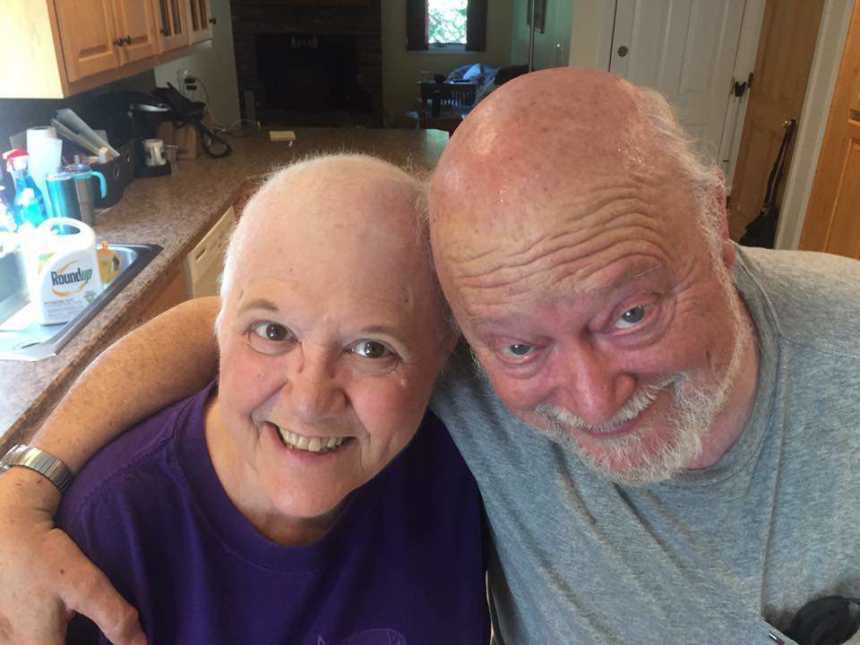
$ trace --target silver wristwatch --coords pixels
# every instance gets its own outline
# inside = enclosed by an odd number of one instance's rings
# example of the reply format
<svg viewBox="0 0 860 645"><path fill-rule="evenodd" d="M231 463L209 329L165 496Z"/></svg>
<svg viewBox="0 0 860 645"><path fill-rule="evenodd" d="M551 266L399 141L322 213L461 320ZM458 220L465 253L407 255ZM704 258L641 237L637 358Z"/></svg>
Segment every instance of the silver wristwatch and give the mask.
<svg viewBox="0 0 860 645"><path fill-rule="evenodd" d="M59 459L37 448L19 444L12 447L0 460L0 475L15 466L25 467L40 473L58 488L62 495L71 484L73 476L69 468Z"/></svg>

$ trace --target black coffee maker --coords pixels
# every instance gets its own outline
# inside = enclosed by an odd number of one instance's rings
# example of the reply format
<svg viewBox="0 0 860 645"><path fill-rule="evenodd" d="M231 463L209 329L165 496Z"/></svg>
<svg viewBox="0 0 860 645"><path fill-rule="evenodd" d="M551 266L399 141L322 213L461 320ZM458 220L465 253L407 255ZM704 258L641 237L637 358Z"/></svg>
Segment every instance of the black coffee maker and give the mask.
<svg viewBox="0 0 860 645"><path fill-rule="evenodd" d="M148 177L169 175L171 171L171 165L163 155L163 143L159 163L153 163L152 157L148 159L146 150L147 142L158 139L158 131L161 123L172 120L173 116L172 109L166 104L162 103L150 96L145 100L139 100L129 104L129 117L131 121L134 142L135 166L135 175L139 177Z"/></svg>

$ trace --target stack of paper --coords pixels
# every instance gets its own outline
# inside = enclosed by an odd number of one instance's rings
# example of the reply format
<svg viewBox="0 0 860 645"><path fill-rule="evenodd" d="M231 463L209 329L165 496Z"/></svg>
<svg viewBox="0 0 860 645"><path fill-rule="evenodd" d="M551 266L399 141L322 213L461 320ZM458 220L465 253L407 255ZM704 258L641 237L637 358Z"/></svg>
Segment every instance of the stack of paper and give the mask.
<svg viewBox="0 0 860 645"><path fill-rule="evenodd" d="M91 128L71 109L65 108L57 111L57 118L52 120L51 124L55 127L59 135L81 146L95 155L104 156L107 160L115 158L120 156L119 152L112 147L108 142Z"/></svg>

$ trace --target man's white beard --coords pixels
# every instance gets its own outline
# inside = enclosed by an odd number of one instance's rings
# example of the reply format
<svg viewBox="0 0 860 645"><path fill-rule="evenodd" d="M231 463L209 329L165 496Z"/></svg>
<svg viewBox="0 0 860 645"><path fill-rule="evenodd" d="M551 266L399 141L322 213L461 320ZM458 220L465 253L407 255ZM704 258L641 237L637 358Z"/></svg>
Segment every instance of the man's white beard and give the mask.
<svg viewBox="0 0 860 645"><path fill-rule="evenodd" d="M723 409L737 379L750 338L749 330L745 329L739 300L725 268L721 267L725 275L720 276L733 313L735 342L730 360L723 374L715 386L695 384L683 372L652 385L644 386L630 398L612 420L598 427L590 426L582 418L567 410L546 404L535 407L535 413L547 421L544 431L552 440L566 448L572 448L593 469L607 478L621 484L639 486L668 480L687 469L702 453L704 436L712 426L716 417ZM610 432L636 417L653 404L658 395L665 390L670 390L673 402L670 414L656 421L668 424L669 434L661 438L663 445L649 446L645 438L654 433L654 429L642 424L631 433L602 439L599 451L590 452L580 446L571 430L587 430L593 433Z"/></svg>

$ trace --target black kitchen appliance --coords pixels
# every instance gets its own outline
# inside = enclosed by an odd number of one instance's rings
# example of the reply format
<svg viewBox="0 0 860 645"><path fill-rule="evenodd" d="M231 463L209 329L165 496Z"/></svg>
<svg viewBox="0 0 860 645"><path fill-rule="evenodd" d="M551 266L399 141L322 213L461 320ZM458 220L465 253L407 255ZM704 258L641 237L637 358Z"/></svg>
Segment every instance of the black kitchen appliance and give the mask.
<svg viewBox="0 0 860 645"><path fill-rule="evenodd" d="M92 168L102 173L106 180L107 188L106 197L100 197L100 190L93 191L96 196L95 208L107 208L116 204L122 198L125 188L132 180L135 175L135 150L134 141L129 141L122 145L115 147L121 155L102 164L93 164ZM92 181L97 181L94 176Z"/></svg>
<svg viewBox="0 0 860 645"><path fill-rule="evenodd" d="M134 142L135 174L140 177L148 177L169 175L171 171L170 163L166 161L162 165L154 166L148 166L145 161L144 141L148 139L157 139L160 125L164 122L173 120L173 112L170 106L152 97L148 97L148 100L140 100L129 104L129 114L131 119Z"/></svg>
<svg viewBox="0 0 860 645"><path fill-rule="evenodd" d="M201 146L205 154L212 158L221 158L232 154L232 149L228 142L207 127L203 122L206 104L202 102L190 100L179 92L169 81L166 88L158 87L152 93L171 108L171 118L176 127L191 126L196 129L200 137Z"/></svg>

